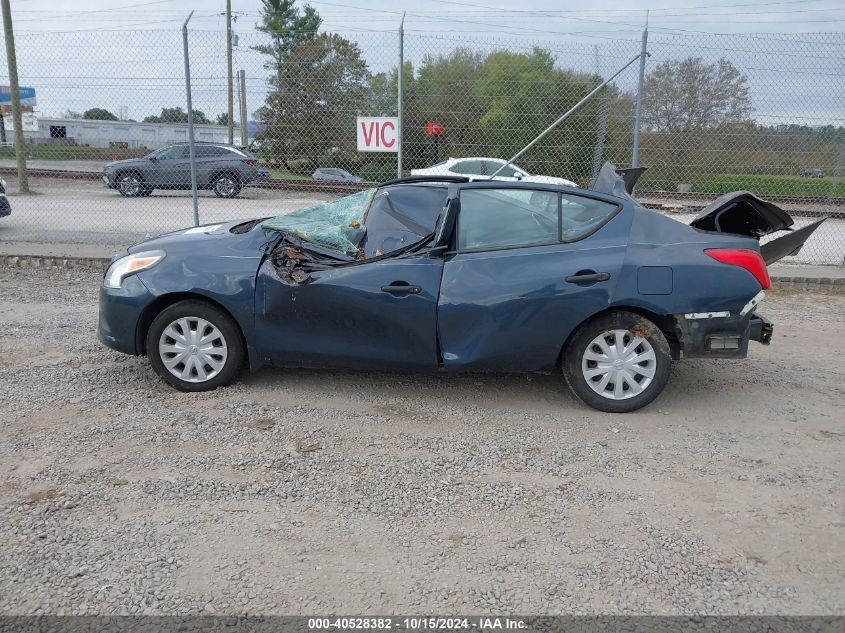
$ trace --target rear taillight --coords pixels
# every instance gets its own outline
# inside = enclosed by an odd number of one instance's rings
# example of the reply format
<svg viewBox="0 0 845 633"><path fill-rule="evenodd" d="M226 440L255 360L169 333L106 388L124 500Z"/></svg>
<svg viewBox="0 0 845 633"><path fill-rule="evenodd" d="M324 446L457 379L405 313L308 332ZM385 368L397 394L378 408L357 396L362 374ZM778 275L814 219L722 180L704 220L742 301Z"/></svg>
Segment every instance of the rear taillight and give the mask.
<svg viewBox="0 0 845 633"><path fill-rule="evenodd" d="M257 164L257 160L253 159L245 159L241 161L247 165L252 166L256 166Z"/></svg>
<svg viewBox="0 0 845 633"><path fill-rule="evenodd" d="M722 263L741 267L749 271L758 281L763 289L769 289L771 285L770 277L765 262L759 253L753 250L747 249L706 249L704 252L711 257Z"/></svg>

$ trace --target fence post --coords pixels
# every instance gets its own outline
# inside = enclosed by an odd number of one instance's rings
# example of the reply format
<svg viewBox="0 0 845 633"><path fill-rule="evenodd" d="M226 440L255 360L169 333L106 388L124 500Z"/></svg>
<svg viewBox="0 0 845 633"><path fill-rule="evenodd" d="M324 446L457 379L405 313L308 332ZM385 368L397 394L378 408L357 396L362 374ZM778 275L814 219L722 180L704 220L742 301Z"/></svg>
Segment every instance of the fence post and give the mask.
<svg viewBox="0 0 845 633"><path fill-rule="evenodd" d="M240 113L241 135L241 142L243 147L248 147L248 119L245 80L246 82L245 70L241 69L239 72L239 103Z"/></svg>
<svg viewBox="0 0 845 633"><path fill-rule="evenodd" d="M398 32L398 64L397 87L397 116L398 120L397 131L397 178L403 177L403 101L404 94L403 90L404 60L404 27L405 11L403 13Z"/></svg>
<svg viewBox="0 0 845 633"><path fill-rule="evenodd" d="M194 130L191 87L190 78L190 67L188 47L188 33L187 26L193 14L192 10L182 27L184 64L185 70L185 79L187 99L188 134L190 162L192 199L193 206L194 226L199 226L199 221L197 190L197 179L195 153Z"/></svg>
<svg viewBox="0 0 845 633"><path fill-rule="evenodd" d="M647 54L648 32L648 12L646 18L646 24L642 36L642 41L636 102L634 128L633 144L631 166L637 168L639 159L641 124L642 106L645 71L645 66Z"/></svg>
<svg viewBox="0 0 845 633"><path fill-rule="evenodd" d="M597 137L593 155L591 181L595 179L601 167L604 148L606 137L609 114L609 102L607 89L603 89L599 97L599 101L597 109ZM595 72L597 77L601 78L602 72L600 61L598 44L594 46L595 57Z"/></svg>

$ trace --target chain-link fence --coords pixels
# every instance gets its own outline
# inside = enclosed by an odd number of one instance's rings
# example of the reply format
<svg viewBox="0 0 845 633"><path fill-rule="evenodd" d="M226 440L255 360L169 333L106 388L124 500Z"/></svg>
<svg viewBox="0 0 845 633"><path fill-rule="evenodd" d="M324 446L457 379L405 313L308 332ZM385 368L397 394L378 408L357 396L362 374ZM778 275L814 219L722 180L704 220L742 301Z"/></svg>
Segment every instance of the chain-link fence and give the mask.
<svg viewBox="0 0 845 633"><path fill-rule="evenodd" d="M639 163L650 168L637 188L640 201L685 219L718 194L744 188L783 205L802 224L824 215L830 216L794 261L842 265L845 254L845 94L841 89L845 69L845 34L721 35L689 33L682 36L650 35L643 90ZM12 215L0 219L0 240L119 244L193 223L182 33L178 31L95 31L16 34L20 85L36 89L36 104L23 117L31 185L38 195L11 197ZM229 149L226 31L189 31L189 42L200 222L275 215L397 175L397 153L359 151L358 117L397 117L400 35L396 31L299 34L274 40L258 32L238 33L233 50L232 144L247 149ZM402 173L433 167L485 174L496 168L488 158L510 158L566 110L640 53L641 40L597 37L591 45L495 38L466 34L407 31L403 38ZM632 158L639 67L635 63L517 161L522 172L566 178L587 186L604 159L628 167ZM17 188L11 118L6 116L0 167L12 193ZM370 141L386 131L363 126Z"/></svg>

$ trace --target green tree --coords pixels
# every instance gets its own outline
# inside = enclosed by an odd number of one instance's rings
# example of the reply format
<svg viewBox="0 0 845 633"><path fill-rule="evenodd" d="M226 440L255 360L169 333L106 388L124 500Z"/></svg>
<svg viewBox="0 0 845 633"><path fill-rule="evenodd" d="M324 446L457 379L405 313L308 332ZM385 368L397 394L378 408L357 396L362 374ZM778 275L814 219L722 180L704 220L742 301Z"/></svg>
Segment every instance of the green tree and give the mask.
<svg viewBox="0 0 845 633"><path fill-rule="evenodd" d="M309 158L315 161L326 155L352 155L355 151L355 116L365 113L370 74L356 44L336 34L320 34L312 39L302 42L293 48L279 67L265 105L256 113L265 126L261 139L289 158Z"/></svg>
<svg viewBox="0 0 845 633"><path fill-rule="evenodd" d="M433 139L427 136L425 129L428 121L437 121L445 126L445 134L440 143L440 158L485 155L488 150L487 140L479 127L479 121L486 111L478 99L474 87L480 77L485 58L482 54L467 48L459 48L446 55L425 57L419 69L417 78L413 83L413 93L406 98L405 112L406 122L404 129L409 146L407 154L411 166L423 166L431 164Z"/></svg>
<svg viewBox="0 0 845 633"><path fill-rule="evenodd" d="M475 90L476 98L485 111L478 124L494 155L504 158L510 158L530 142L562 114L573 106L602 80L597 76L556 68L553 56L546 50L535 48L531 54L500 51L490 54L484 62ZM592 99L551 132L519 161L520 166L532 172L576 179L588 177L591 172L592 154L596 139L598 109L596 100Z"/></svg>
<svg viewBox="0 0 845 633"><path fill-rule="evenodd" d="M295 0L263 0L260 12L261 22L255 29L269 36L271 43L256 45L251 48L271 58L264 66L271 70L276 71L284 62L289 54L297 45L314 38L322 22L321 18L314 8L307 4L303 8L302 12L296 5Z"/></svg>
<svg viewBox="0 0 845 633"><path fill-rule="evenodd" d="M83 112L81 119L94 120L98 120L115 121L119 120L118 117L109 111L103 108L92 108Z"/></svg>
<svg viewBox="0 0 845 633"><path fill-rule="evenodd" d="M169 108L162 108L160 115L152 115L144 118L142 122L153 123L188 123L188 118L187 114L180 106ZM207 124L211 123L202 111L193 110L193 118L195 124Z"/></svg>
<svg viewBox="0 0 845 633"><path fill-rule="evenodd" d="M746 77L725 58L713 63L707 63L700 58L690 57L682 60L667 60L656 66L649 74L644 85L643 120L651 129L661 132L683 132L712 128L725 123L736 123L747 119L752 111L750 94Z"/></svg>
<svg viewBox="0 0 845 633"><path fill-rule="evenodd" d="M227 125L228 123L228 114L224 112L224 113L219 114L213 122L217 125Z"/></svg>

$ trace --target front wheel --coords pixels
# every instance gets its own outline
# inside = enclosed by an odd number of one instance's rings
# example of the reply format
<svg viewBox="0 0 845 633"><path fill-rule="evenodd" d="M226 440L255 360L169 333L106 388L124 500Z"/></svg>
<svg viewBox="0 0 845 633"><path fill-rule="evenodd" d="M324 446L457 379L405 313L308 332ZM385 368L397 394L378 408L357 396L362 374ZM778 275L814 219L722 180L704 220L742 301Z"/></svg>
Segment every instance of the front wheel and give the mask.
<svg viewBox="0 0 845 633"><path fill-rule="evenodd" d="M214 179L212 186L213 190L216 196L222 198L234 198L240 193L241 185L237 177L231 174L221 174Z"/></svg>
<svg viewBox="0 0 845 633"><path fill-rule="evenodd" d="M192 392L213 390L220 386L231 384L239 375L245 360L245 347L239 327L229 315L213 305L200 300L185 300L177 303L163 310L153 321L148 330L146 345L148 358L155 371L168 383L179 390Z"/></svg>
<svg viewBox="0 0 845 633"><path fill-rule="evenodd" d="M671 356L668 343L662 331L652 322L637 314L621 311L602 315L580 326L570 338L564 350L562 366L567 383L576 396L590 406L602 411L617 413L631 412L649 404L661 393L668 381L671 368Z"/></svg>
<svg viewBox="0 0 845 633"><path fill-rule="evenodd" d="M129 172L127 173L121 174L117 177L116 182L117 188L120 194L125 197L137 197L143 195L144 188L142 180L139 175L133 172Z"/></svg>

